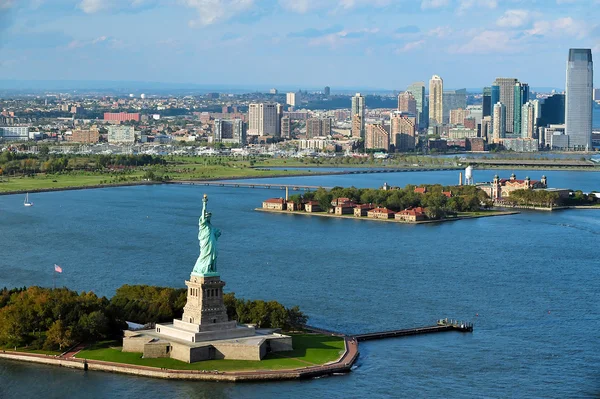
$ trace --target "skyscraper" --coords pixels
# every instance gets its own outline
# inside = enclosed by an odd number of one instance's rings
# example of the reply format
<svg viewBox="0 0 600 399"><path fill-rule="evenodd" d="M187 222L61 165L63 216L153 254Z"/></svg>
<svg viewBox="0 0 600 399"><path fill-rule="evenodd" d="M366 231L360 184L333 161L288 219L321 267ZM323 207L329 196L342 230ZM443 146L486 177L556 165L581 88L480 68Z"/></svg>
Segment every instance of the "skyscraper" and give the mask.
<svg viewBox="0 0 600 399"><path fill-rule="evenodd" d="M561 125L565 123L565 94L555 94L545 99L544 99L540 106L540 113L538 125L541 127L545 127L549 125Z"/></svg>
<svg viewBox="0 0 600 399"><path fill-rule="evenodd" d="M592 148L592 103L593 81L593 67L592 54L590 49L570 49L566 73L566 93L565 132L569 139L569 148L577 150L588 150Z"/></svg>
<svg viewBox="0 0 600 399"><path fill-rule="evenodd" d="M429 83L429 117L430 125L438 124L439 125L443 124L443 82L442 78L437 75L433 75Z"/></svg>
<svg viewBox="0 0 600 399"><path fill-rule="evenodd" d="M216 119L214 122L214 141L217 142L233 143L242 145L245 144L246 138L246 134L244 130L244 124L241 119L229 120Z"/></svg>
<svg viewBox="0 0 600 399"><path fill-rule="evenodd" d="M249 106L249 126L247 134L249 136L278 136L280 131L279 120L279 104L269 103L251 103Z"/></svg>
<svg viewBox="0 0 600 399"><path fill-rule="evenodd" d="M414 96L410 91L402 92L398 97L398 111L403 112L407 112L413 114L416 118L417 114L417 105L416 100Z"/></svg>
<svg viewBox="0 0 600 399"><path fill-rule="evenodd" d="M529 86L524 83L517 82L514 88L514 107L513 130L513 134L516 136L521 136L522 118L521 114L523 105L529 101Z"/></svg>
<svg viewBox="0 0 600 399"><path fill-rule="evenodd" d="M408 87L407 91L411 93L415 99L416 103L417 113L417 123L419 129L423 129L427 127L428 123L428 115L425 111L427 110L426 104L425 91L425 82L415 82Z"/></svg>
<svg viewBox="0 0 600 399"><path fill-rule="evenodd" d="M505 105L506 108L505 133L513 133L514 127L514 98L515 86L518 81L516 78L497 78L492 85L492 104L496 104L500 102ZM493 122L493 129L495 125Z"/></svg>
<svg viewBox="0 0 600 399"><path fill-rule="evenodd" d="M292 92L288 92L287 94L286 92L286 104L291 106L294 107L296 106L296 93Z"/></svg>
<svg viewBox="0 0 600 399"><path fill-rule="evenodd" d="M483 89L482 106L482 117L489 116L491 116L492 108L492 104L491 99L492 91L491 87L484 87Z"/></svg>
<svg viewBox="0 0 600 399"><path fill-rule="evenodd" d="M402 152L411 151L415 149L416 123L416 117L409 114L404 114L401 112L392 112L390 116L390 144L394 146L395 151Z"/></svg>
<svg viewBox="0 0 600 399"><path fill-rule="evenodd" d="M365 99L360 93L356 93L356 94L352 99L351 110L351 114L353 118L358 115L360 118L360 137L364 139L365 137Z"/></svg>
<svg viewBox="0 0 600 399"><path fill-rule="evenodd" d="M535 138L536 116L536 103L529 101L526 104L522 105L521 114L521 122L520 133L522 138Z"/></svg>
<svg viewBox="0 0 600 399"><path fill-rule="evenodd" d="M492 121L493 125L492 129L493 133L493 143L499 143L501 138L505 138L506 134L506 107L503 103L499 102L494 105L493 114L493 119Z"/></svg>
<svg viewBox="0 0 600 399"><path fill-rule="evenodd" d="M324 91L324 95L326 96L330 96L330 92L331 90L329 86L325 86Z"/></svg>
<svg viewBox="0 0 600 399"><path fill-rule="evenodd" d="M449 121L450 111L456 109L466 109L466 95L467 97L466 89L462 89L458 90L449 90L443 92L443 122L448 123Z"/></svg>

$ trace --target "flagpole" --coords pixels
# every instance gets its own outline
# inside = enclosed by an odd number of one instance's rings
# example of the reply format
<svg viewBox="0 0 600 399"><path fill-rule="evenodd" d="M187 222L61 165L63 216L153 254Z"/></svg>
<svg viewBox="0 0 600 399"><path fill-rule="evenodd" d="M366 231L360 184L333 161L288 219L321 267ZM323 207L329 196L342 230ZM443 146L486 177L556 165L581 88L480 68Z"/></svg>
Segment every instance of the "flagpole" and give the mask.
<svg viewBox="0 0 600 399"><path fill-rule="evenodd" d="M53 290L57 289L56 288L55 281L56 272L57 271L53 270Z"/></svg>

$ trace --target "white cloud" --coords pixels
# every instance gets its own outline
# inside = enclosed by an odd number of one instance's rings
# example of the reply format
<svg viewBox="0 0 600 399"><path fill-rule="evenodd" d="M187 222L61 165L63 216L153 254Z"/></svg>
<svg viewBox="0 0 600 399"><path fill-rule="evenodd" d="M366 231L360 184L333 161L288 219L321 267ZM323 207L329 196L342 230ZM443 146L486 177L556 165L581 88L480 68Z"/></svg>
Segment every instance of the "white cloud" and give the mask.
<svg viewBox="0 0 600 399"><path fill-rule="evenodd" d="M110 0L82 0L78 6L84 13L90 14L98 12L110 8L112 5Z"/></svg>
<svg viewBox="0 0 600 399"><path fill-rule="evenodd" d="M565 36L573 36L580 39L586 36L587 32L589 31L587 26L584 22L575 20L571 17L566 17L551 21L538 21L534 23L533 27L525 32L526 34L531 35L556 37Z"/></svg>
<svg viewBox="0 0 600 399"><path fill-rule="evenodd" d="M395 50L395 53L402 53L411 51L420 48L425 44L425 40L420 40L407 43L403 46L402 47Z"/></svg>
<svg viewBox="0 0 600 399"><path fill-rule="evenodd" d="M470 41L463 45L453 46L449 48L449 53L460 54L478 54L501 53L514 53L518 48L515 43L515 41L512 37L511 33L504 31L497 31L487 30L481 32L473 37Z"/></svg>
<svg viewBox="0 0 600 399"><path fill-rule="evenodd" d="M464 14L468 10L475 7L494 9L498 6L497 0L459 0L459 6L457 10L457 14Z"/></svg>
<svg viewBox="0 0 600 399"><path fill-rule="evenodd" d="M514 28L520 27L524 25L528 22L530 18L530 14L527 10L517 9L507 10L502 16L498 18L496 22L497 26L501 27Z"/></svg>
<svg viewBox="0 0 600 399"><path fill-rule="evenodd" d="M444 7L449 5L449 0L422 0L421 5L421 9L425 10L428 9L434 9Z"/></svg>
<svg viewBox="0 0 600 399"><path fill-rule="evenodd" d="M304 14L317 6L316 2L309 0L279 0L279 3L283 8L293 12Z"/></svg>
<svg viewBox="0 0 600 399"><path fill-rule="evenodd" d="M195 9L198 15L198 18L191 20L189 24L192 27L210 25L228 19L249 9L254 5L254 0L181 0L182 4L188 7Z"/></svg>
<svg viewBox="0 0 600 399"><path fill-rule="evenodd" d="M439 38L443 38L449 36L453 31L450 27L446 26L441 26L428 31L426 35L431 36Z"/></svg>

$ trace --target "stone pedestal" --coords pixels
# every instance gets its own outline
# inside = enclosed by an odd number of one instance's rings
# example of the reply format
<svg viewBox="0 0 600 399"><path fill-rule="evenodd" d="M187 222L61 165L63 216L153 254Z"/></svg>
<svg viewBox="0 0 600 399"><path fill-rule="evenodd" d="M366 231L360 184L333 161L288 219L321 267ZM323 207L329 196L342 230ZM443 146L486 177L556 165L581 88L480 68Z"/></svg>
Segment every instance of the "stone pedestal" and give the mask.
<svg viewBox="0 0 600 399"><path fill-rule="evenodd" d="M184 282L188 288L187 299L182 318L182 322L198 326L197 332L209 330L215 330L231 328L235 328L235 321L232 327L228 319L227 313L223 298L223 289L225 282L221 281L220 276L197 276L192 274L189 281Z"/></svg>

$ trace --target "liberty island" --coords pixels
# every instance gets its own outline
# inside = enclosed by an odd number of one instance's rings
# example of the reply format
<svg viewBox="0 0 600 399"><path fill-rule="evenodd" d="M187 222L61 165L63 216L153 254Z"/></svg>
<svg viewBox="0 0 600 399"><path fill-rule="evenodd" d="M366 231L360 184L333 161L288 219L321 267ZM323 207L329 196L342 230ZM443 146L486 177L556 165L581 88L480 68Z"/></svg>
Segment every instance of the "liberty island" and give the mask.
<svg viewBox="0 0 600 399"><path fill-rule="evenodd" d="M220 278L217 268L218 245L217 240L222 233L211 225L211 213L207 212L208 197L204 194L202 213L199 222L199 235L200 253L192 272L189 281L185 281L187 288L187 301L181 319L175 319L169 324L157 324L153 330L125 330L123 341L123 352L143 353L143 358L171 358L190 363L206 360L219 359L248 360L261 360L269 352L292 351L292 337L280 333L275 329L258 329L250 325L239 325L235 320L229 321L223 298L223 288L226 284Z"/></svg>

